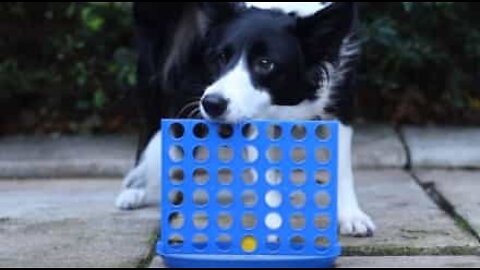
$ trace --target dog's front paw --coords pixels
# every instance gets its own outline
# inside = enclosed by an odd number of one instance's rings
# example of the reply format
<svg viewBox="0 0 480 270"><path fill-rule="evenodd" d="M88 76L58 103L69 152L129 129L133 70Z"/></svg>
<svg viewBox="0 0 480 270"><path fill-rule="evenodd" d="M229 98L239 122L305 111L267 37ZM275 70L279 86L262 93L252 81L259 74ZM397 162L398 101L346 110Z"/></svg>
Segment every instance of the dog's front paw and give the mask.
<svg viewBox="0 0 480 270"><path fill-rule="evenodd" d="M339 211L339 221L340 233L343 235L348 235L358 237L368 237L372 236L376 228L375 224L373 222L370 217L357 207L357 208L353 209L349 209L346 211Z"/></svg>
<svg viewBox="0 0 480 270"><path fill-rule="evenodd" d="M124 189L117 197L115 204L119 209L127 210L136 209L142 207L146 205L146 191L145 189L141 189L127 188L129 189Z"/></svg>

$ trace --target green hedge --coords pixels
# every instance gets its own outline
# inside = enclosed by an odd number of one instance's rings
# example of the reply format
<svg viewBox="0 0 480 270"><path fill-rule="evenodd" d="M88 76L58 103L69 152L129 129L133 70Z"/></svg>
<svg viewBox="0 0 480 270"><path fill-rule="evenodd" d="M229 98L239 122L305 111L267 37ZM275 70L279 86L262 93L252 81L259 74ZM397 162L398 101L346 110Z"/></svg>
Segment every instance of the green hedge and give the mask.
<svg viewBox="0 0 480 270"><path fill-rule="evenodd" d="M127 96L135 83L135 55L133 51L131 3L23 3L0 3L0 122L0 133L17 132L67 132L116 131L129 124L132 110ZM360 7L364 40L364 52L360 70L357 108L360 116L366 120L385 121L397 123L480 123L480 28L479 3L429 2L391 2L387 3L362 3Z"/></svg>
<svg viewBox="0 0 480 270"><path fill-rule="evenodd" d="M4 132L31 131L47 132L58 130L64 132L73 132L112 129L120 128L124 123L125 111L130 111L130 104L124 102L125 96L135 83L135 60L132 41L133 31L130 3L0 3L0 29L1 33L0 46L0 114Z"/></svg>
<svg viewBox="0 0 480 270"><path fill-rule="evenodd" d="M360 88L358 109L365 118L402 123L475 123L480 124L480 18L479 14L480 3L430 2L391 2L389 3L366 3L361 6L362 24L365 40L360 77Z"/></svg>

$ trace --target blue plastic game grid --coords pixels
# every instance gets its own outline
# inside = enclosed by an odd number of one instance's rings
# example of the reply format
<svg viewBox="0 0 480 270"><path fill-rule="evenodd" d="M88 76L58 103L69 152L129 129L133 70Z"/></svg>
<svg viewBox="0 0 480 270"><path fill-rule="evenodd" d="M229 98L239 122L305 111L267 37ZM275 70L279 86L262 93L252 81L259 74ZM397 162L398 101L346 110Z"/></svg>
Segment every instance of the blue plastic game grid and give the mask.
<svg viewBox="0 0 480 270"><path fill-rule="evenodd" d="M278 267L285 266L322 267L331 265L340 252L337 236L337 167L338 127L336 121L253 121L232 125L219 124L203 120L183 119L163 119L162 124L162 162L161 237L157 246L157 253L163 256L167 265L175 267L256 266Z"/></svg>

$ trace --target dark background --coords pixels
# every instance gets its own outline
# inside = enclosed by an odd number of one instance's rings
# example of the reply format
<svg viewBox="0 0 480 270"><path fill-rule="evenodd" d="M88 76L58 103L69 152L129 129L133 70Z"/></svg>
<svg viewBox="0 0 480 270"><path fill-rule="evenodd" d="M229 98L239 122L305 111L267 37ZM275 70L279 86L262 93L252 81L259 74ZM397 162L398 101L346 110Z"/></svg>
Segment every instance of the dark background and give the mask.
<svg viewBox="0 0 480 270"><path fill-rule="evenodd" d="M131 3L21 3L0 3L0 134L98 133L133 132L139 124L131 97L135 82L135 60ZM373 3L360 3L364 49L357 94L358 121L383 122L394 124L480 125L480 4L474 3L407 2Z"/></svg>

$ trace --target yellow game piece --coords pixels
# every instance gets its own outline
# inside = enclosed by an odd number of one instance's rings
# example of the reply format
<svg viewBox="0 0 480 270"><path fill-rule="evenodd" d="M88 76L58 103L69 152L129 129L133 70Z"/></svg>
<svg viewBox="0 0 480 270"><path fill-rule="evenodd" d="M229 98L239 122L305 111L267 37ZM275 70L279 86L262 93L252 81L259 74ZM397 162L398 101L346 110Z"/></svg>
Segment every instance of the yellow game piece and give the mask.
<svg viewBox="0 0 480 270"><path fill-rule="evenodd" d="M241 245L242 249L246 252L252 252L256 250L257 246L257 240L252 236L245 236L242 240Z"/></svg>

